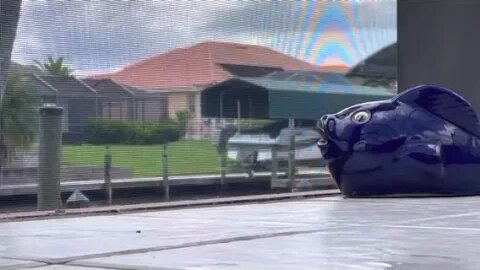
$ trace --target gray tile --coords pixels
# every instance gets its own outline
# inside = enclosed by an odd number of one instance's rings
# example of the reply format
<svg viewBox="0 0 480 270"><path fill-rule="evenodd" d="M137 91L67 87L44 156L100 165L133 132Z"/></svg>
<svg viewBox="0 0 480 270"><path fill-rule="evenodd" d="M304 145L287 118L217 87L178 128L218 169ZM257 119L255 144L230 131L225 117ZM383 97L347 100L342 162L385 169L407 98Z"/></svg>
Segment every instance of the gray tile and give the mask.
<svg viewBox="0 0 480 270"><path fill-rule="evenodd" d="M310 229L315 227L329 211L331 205L315 206L308 202L291 203L248 205L224 207L200 208L194 209L138 214L110 216L99 216L20 222L4 223L0 224L0 256L27 257L59 258L133 249L173 245L228 237L245 236L258 234ZM292 212L291 207L297 208L298 212Z"/></svg>
<svg viewBox="0 0 480 270"><path fill-rule="evenodd" d="M161 269L332 269L478 269L480 250L475 247L480 240L480 197L396 199L348 199L330 198L271 203L251 204L138 213L108 216L100 216L4 223L0 224L0 255L21 258L58 258L73 257L74 263L98 267L116 265Z"/></svg>
<svg viewBox="0 0 480 270"><path fill-rule="evenodd" d="M136 254L108 257L79 261L75 263L95 263L128 265L139 267L155 267L160 265L164 267L182 269L299 269L343 269L347 270L366 269L376 270L385 269L453 269L476 270L480 264L480 256L477 244L480 240L480 234L460 233L454 233L444 234L440 231L432 229L426 230L377 227L369 229L362 226L356 228L352 227L336 233L328 231L321 233L304 234L200 246ZM462 245L460 249L456 244L460 241Z"/></svg>

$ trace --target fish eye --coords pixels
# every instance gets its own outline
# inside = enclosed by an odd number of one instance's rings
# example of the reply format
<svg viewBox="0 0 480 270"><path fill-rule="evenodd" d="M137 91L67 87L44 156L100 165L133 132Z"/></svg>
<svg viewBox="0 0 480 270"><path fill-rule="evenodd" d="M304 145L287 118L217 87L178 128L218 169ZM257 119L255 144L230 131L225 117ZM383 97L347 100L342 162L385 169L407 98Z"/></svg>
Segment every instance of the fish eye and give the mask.
<svg viewBox="0 0 480 270"><path fill-rule="evenodd" d="M359 112L355 112L352 116L352 121L358 124L362 124L367 122L370 120L371 116L370 112L366 111L357 111Z"/></svg>

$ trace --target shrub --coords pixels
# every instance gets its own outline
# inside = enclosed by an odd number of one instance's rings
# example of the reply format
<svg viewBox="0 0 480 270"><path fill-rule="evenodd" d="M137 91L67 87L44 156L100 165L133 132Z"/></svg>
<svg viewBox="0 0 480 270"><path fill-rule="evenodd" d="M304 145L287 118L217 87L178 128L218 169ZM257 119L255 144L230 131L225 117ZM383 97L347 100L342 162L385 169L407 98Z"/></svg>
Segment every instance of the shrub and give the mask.
<svg viewBox="0 0 480 270"><path fill-rule="evenodd" d="M179 124L169 120L161 122L149 122L127 121L96 119L91 119L86 128L86 134L87 142L91 144L123 144L140 145L163 144L179 140L181 132Z"/></svg>
<svg viewBox="0 0 480 270"><path fill-rule="evenodd" d="M180 130L182 138L183 137L186 135L187 127L189 121L191 117L191 113L189 111L185 110L179 110L181 111L176 111L176 115L178 124L180 125Z"/></svg>

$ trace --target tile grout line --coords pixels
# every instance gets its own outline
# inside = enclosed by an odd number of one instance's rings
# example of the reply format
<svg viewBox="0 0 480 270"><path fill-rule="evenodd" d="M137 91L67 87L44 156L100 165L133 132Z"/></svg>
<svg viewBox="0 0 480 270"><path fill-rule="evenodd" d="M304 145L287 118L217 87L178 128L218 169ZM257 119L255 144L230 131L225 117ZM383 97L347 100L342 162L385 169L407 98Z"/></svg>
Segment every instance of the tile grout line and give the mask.
<svg viewBox="0 0 480 270"><path fill-rule="evenodd" d="M200 241L196 242L186 243L174 245L146 248L134 249L115 252L99 253L91 255L79 256L63 258L66 264L67 263L74 261L99 258L115 256L122 255L130 255L140 253L147 253L157 251L161 251L179 249L202 246L222 244L234 242L245 241L250 241L254 240L296 235L307 234L315 233L325 231L322 229L318 229L314 230L294 231L279 232L279 233L262 234L252 235L234 237L211 240Z"/></svg>
<svg viewBox="0 0 480 270"><path fill-rule="evenodd" d="M480 212L471 212L467 213L458 214L444 215L436 216L425 218L412 219L400 222L391 225L406 225L417 222L431 221L444 219L462 217L471 216L475 216L480 214Z"/></svg>
<svg viewBox="0 0 480 270"><path fill-rule="evenodd" d="M391 224L393 225L380 225L381 227L390 228L399 228L416 229L435 230L443 230L462 231L468 231L479 232L480 230L480 228L473 228L455 227L451 227L431 226L425 226L405 225L395 225Z"/></svg>
<svg viewBox="0 0 480 270"><path fill-rule="evenodd" d="M70 262L72 263L63 264L65 265L76 266L90 268L102 268L106 269L127 270L185 270L183 269L177 268L155 267L150 267L135 265L121 265L108 263L84 262Z"/></svg>
<svg viewBox="0 0 480 270"><path fill-rule="evenodd" d="M91 254L87 255L75 256L51 259L51 258L26 257L10 256L3 256L1 257L7 259L26 260L50 264L66 264L81 260L85 260L124 255L131 255L141 253L147 253L152 252L186 248L222 244L241 241L248 241L286 236L289 236L305 234L310 234L325 231L322 229L316 229L314 230L290 231L275 233L251 235L217 239L186 243L174 245L151 247L147 248L129 249L125 250L102 253Z"/></svg>
<svg viewBox="0 0 480 270"><path fill-rule="evenodd" d="M25 262L21 264L12 265L8 266L3 266L5 267L0 266L0 270L9 270L30 269L34 269L40 267L48 266L48 264L32 261L28 261L22 260L25 261Z"/></svg>

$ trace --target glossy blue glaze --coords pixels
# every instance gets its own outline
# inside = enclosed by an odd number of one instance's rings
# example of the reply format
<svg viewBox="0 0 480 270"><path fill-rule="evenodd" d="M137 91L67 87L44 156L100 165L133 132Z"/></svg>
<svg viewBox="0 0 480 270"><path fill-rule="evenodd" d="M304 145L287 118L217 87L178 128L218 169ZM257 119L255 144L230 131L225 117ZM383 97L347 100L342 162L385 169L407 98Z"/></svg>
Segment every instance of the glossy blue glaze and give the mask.
<svg viewBox="0 0 480 270"><path fill-rule="evenodd" d="M359 104L345 109L337 113L323 116L321 120L323 133L318 145L328 164L329 169L340 190L347 196L356 197L393 194L428 194L463 195L480 193L480 130L477 115L468 102L453 91L435 85L422 85L408 90L389 100Z"/></svg>

